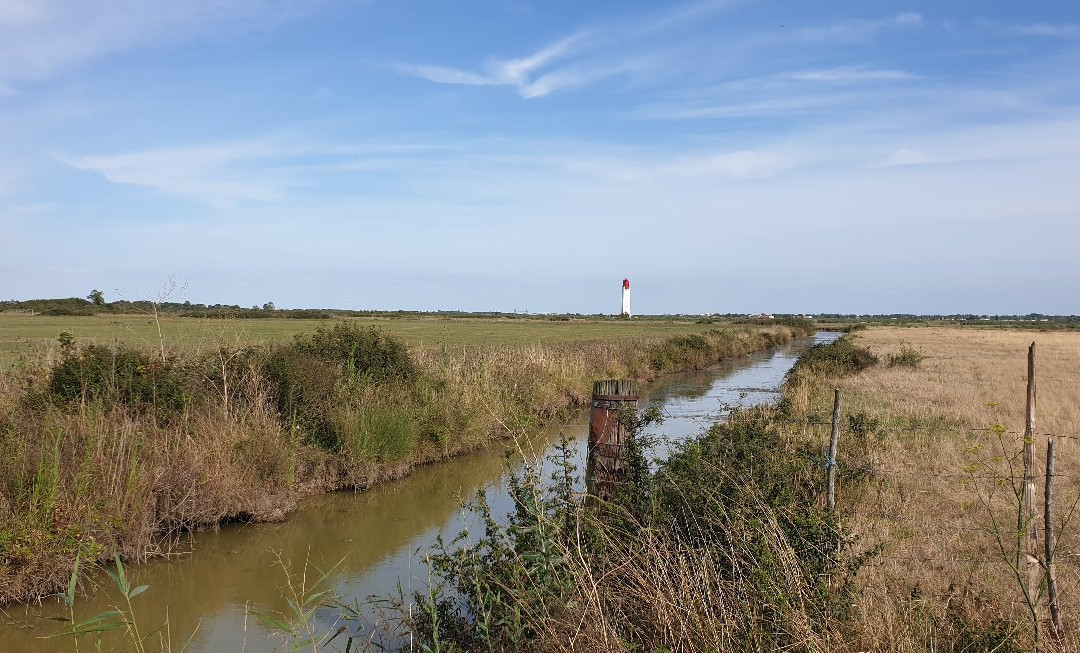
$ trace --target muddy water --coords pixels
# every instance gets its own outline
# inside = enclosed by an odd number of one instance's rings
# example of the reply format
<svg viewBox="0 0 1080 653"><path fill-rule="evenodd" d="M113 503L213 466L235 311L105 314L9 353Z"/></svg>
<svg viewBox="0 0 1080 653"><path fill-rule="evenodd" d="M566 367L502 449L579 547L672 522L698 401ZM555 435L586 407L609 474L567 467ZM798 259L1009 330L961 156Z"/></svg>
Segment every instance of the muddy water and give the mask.
<svg viewBox="0 0 1080 653"><path fill-rule="evenodd" d="M338 493L310 497L283 523L228 526L217 532L194 534L182 543L183 554L130 569L138 584L150 584L150 589L134 600L135 613L145 633L168 619L175 649L193 633L191 652L286 650L286 646L251 617L245 618L245 605L264 614L284 610L283 589L286 577L278 559L289 561L294 571L302 571L305 559L323 568L339 562L333 586L344 599L360 604L362 621L349 627L356 634L374 633L385 645L394 643L379 622L378 610L367 601L370 596L392 596L425 586L426 574L418 548L429 544L440 532L447 540L461 531L468 518L461 512L461 499L483 491L497 514L506 514L511 504L505 488L508 467L520 465L520 454L507 458L508 450L483 452L418 469L410 477L360 493ZM811 342L833 340L838 334L821 332L813 340L803 340L704 370L665 377L647 388L646 401L662 405L666 422L654 430L661 442L654 454L661 457L672 443L696 434L725 415L730 406L769 402L800 351ZM46 618L65 613L63 607L51 601L42 606L9 606L0 616L0 652L75 650L71 639L40 639L61 625ZM579 461L583 459L587 429L585 412L565 422L534 433L520 446L533 456L554 447L563 433L571 439ZM76 601L76 618L84 618L104 611L119 597L103 585ZM337 613L325 610L317 616L321 626L330 627ZM131 648L115 639L106 641L106 650ZM342 635L327 650L345 650ZM83 639L79 648L93 651L95 641ZM148 650L159 650L156 636Z"/></svg>

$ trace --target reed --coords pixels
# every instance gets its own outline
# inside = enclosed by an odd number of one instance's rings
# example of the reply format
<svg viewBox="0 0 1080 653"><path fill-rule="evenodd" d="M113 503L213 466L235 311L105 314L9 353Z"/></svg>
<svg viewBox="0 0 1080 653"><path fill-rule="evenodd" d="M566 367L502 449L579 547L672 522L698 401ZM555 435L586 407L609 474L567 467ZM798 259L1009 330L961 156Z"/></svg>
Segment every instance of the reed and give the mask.
<svg viewBox="0 0 1080 653"><path fill-rule="evenodd" d="M708 331L690 347L661 336L540 344L407 347L383 333L345 324L299 336L291 342L252 346L230 340L206 349L148 348L67 345L42 359L30 359L0 376L0 603L39 598L64 587L77 557L93 562L119 553L124 560L140 560L169 550L171 539L188 530L214 527L226 521L282 519L304 493L361 488L406 474L412 467L489 445L511 429L535 425L584 403L594 378L625 376L644 379L763 349L807 332L791 326L744 326Z"/></svg>
<svg viewBox="0 0 1080 653"><path fill-rule="evenodd" d="M807 453L787 446L767 419L768 410L740 413L677 450L654 474L627 472L628 482L613 503L583 503L577 493L580 484L565 447L552 457L556 473L546 483L536 462L509 483L516 508L506 523L495 522L480 494L473 506L484 529L449 543L438 542L428 556L436 580L428 594L417 593L412 609L401 613L421 650L562 651L829 651L841 640L853 593L853 576L861 563L848 539L815 499L820 494ZM638 442L640 422L635 422L629 443Z"/></svg>

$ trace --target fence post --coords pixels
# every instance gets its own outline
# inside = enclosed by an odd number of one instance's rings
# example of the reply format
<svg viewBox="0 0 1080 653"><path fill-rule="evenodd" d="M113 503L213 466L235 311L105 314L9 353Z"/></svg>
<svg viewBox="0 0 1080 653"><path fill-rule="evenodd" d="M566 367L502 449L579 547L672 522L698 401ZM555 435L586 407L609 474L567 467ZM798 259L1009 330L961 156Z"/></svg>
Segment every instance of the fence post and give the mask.
<svg viewBox="0 0 1080 653"><path fill-rule="evenodd" d="M835 475L837 463L837 452L840 427L841 394L838 388L834 390L834 404L832 416L832 428L830 444L826 461L828 490L827 507L830 512L835 510Z"/></svg>
<svg viewBox="0 0 1080 653"><path fill-rule="evenodd" d="M1052 481L1055 474L1055 441L1052 435L1047 437L1047 452L1044 493L1044 538L1045 560L1048 600L1053 628L1053 637L1058 640L1063 636L1063 629L1061 620L1054 558L1055 550L1054 528L1052 518Z"/></svg>
<svg viewBox="0 0 1080 653"><path fill-rule="evenodd" d="M1038 640L1039 621L1038 616L1038 601L1039 587L1042 575L1039 563L1038 531L1035 522L1035 418L1036 396L1035 365L1035 342L1029 346L1028 357L1026 424L1024 435L1024 482L1022 494L1022 531L1025 535L1025 553L1024 560L1027 595L1032 607L1036 640Z"/></svg>
<svg viewBox="0 0 1080 653"><path fill-rule="evenodd" d="M624 445L630 434L620 420L619 412L626 407L636 407L639 397L635 394L633 381L627 380L606 380L594 382L590 414L586 469L586 483L588 495L606 500L614 497L623 472Z"/></svg>

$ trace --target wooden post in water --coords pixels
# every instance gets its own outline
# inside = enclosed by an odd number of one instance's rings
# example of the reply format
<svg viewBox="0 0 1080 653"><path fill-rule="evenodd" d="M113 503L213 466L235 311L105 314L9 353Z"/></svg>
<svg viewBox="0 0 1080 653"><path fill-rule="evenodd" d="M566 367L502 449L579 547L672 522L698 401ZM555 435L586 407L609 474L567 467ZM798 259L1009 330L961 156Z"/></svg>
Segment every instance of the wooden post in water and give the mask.
<svg viewBox="0 0 1080 653"><path fill-rule="evenodd" d="M1029 346L1028 357L1026 424L1024 438L1024 478L1022 492L1021 531L1024 535L1024 564L1027 598L1032 608L1036 640L1038 640L1039 619L1038 614L1038 600L1039 588L1042 575L1039 562L1038 532L1035 521L1035 421L1036 393L1035 370L1035 342Z"/></svg>
<svg viewBox="0 0 1080 653"><path fill-rule="evenodd" d="M614 497L623 472L624 445L629 434L619 419L620 410L630 406L636 408L638 399L631 380L606 380L594 382L591 404L586 472L586 484L589 495L606 500Z"/></svg>
<svg viewBox="0 0 1080 653"><path fill-rule="evenodd" d="M839 388L834 389L834 405L832 417L832 428L830 444L826 461L828 493L827 498L827 507L830 512L835 510L835 475L837 463L838 437L839 439L840 425L841 395Z"/></svg>

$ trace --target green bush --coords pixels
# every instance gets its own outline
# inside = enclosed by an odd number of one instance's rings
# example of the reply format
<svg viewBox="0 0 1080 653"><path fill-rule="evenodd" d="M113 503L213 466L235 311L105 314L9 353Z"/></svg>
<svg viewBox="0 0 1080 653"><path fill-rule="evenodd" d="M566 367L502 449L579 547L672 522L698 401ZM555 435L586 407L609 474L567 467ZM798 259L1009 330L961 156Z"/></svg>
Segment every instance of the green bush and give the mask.
<svg viewBox="0 0 1080 653"><path fill-rule="evenodd" d="M703 335L689 335L672 337L653 347L649 355L650 367L657 372L663 372L701 365L711 362L713 347Z"/></svg>
<svg viewBox="0 0 1080 653"><path fill-rule="evenodd" d="M857 346L847 337L842 337L830 343L817 344L803 351L793 368L791 374L803 370L830 376L842 376L858 372L878 364L879 360L872 352L865 348Z"/></svg>
<svg viewBox="0 0 1080 653"><path fill-rule="evenodd" d="M814 321L808 318L800 317L783 317L775 320L775 324L780 325L789 326L805 332L813 332L815 325Z"/></svg>
<svg viewBox="0 0 1080 653"><path fill-rule="evenodd" d="M298 335L292 343L273 348L265 355L262 365L263 375L269 382L280 416L289 423L299 428L315 443L328 450L339 451L343 445L341 407L354 405L373 396L368 389L377 385L398 390L404 388L407 399L420 381L420 374L403 343L374 329L343 322L331 328L321 328L311 335ZM387 443L392 451L412 447L398 437L399 431L384 421L383 426L375 430L395 437L397 444ZM372 433L373 424L355 426L368 436ZM410 412L405 404L389 408L402 413ZM369 419L379 411L366 413ZM350 430L351 438L357 434Z"/></svg>
<svg viewBox="0 0 1080 653"><path fill-rule="evenodd" d="M309 335L298 335L291 347L296 353L334 365L341 365L344 372L352 378L360 376L378 381L399 380L411 380L417 376L417 368L402 342L372 327L363 327L347 322L338 324L330 328L321 328Z"/></svg>
<svg viewBox="0 0 1080 653"><path fill-rule="evenodd" d="M175 412L183 408L187 400L181 371L168 359L164 361L149 353L120 345L115 348L92 344L82 348L77 348L69 338L61 337L63 358L50 372L48 392L53 399L64 403L76 400L101 401L107 404L119 403Z"/></svg>
<svg viewBox="0 0 1080 653"><path fill-rule="evenodd" d="M337 400L341 375L340 366L304 355L291 346L282 346L271 349L266 355L262 363L262 375L269 383L280 416L290 426L301 430L315 443L329 450L336 450L339 444L332 418L333 410Z"/></svg>

